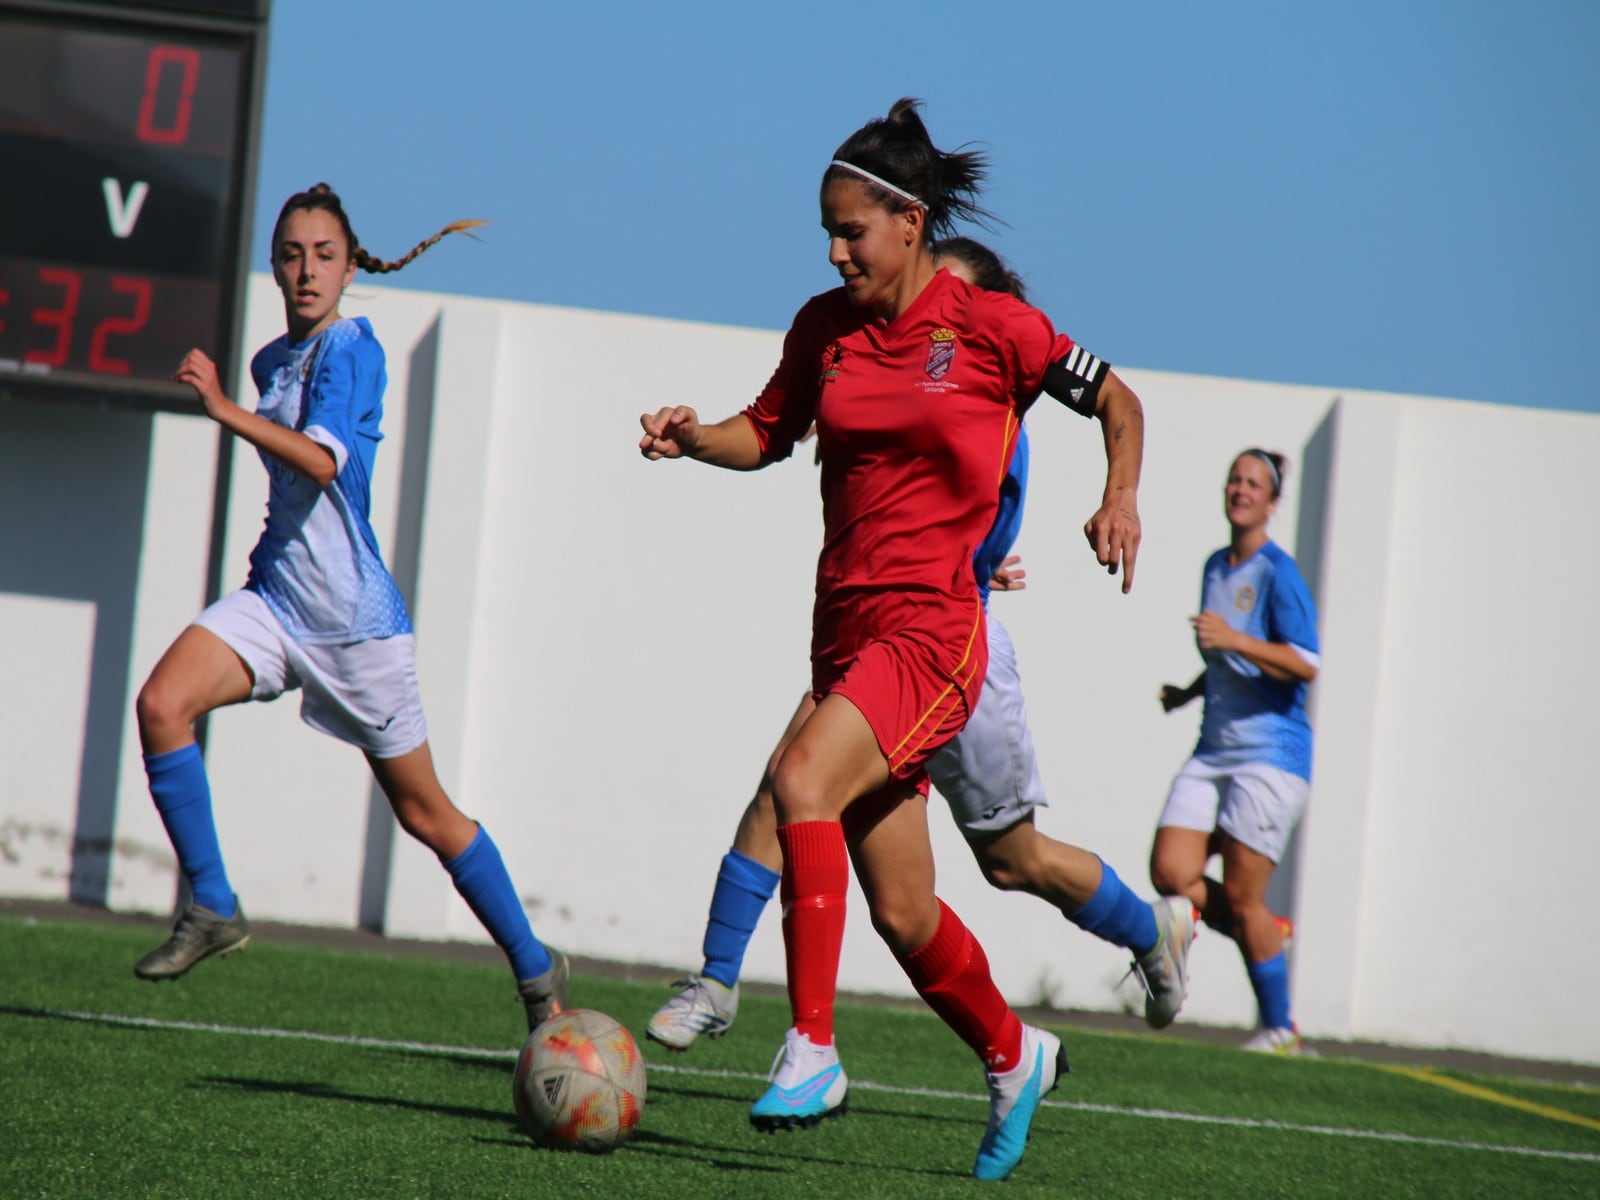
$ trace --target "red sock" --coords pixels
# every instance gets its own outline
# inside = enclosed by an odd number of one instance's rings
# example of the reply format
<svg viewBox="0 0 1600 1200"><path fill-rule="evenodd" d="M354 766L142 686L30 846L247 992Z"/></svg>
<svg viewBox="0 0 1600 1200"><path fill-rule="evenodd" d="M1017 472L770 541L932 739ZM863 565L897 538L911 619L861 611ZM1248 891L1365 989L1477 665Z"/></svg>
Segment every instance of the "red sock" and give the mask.
<svg viewBox="0 0 1600 1200"><path fill-rule="evenodd" d="M1022 1024L993 984L985 952L958 916L940 900L940 923L930 942L901 960L902 967L923 999L984 1061L989 1070L1000 1072L1016 1067L1021 1055Z"/></svg>
<svg viewBox="0 0 1600 1200"><path fill-rule="evenodd" d="M813 1045L830 1045L833 1041L833 1018L838 968L844 930L849 861L841 824L835 821L808 821L780 827L777 832L784 858L780 889L786 954L788 987L794 1026L798 1032L809 1036Z"/></svg>

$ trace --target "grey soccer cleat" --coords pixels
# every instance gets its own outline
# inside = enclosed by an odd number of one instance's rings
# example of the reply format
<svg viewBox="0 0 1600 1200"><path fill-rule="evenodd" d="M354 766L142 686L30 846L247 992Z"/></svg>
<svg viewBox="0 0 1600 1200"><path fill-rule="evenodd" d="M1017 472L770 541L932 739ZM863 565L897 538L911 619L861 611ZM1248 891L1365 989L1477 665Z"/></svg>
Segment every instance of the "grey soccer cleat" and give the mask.
<svg viewBox="0 0 1600 1200"><path fill-rule="evenodd" d="M650 1019L646 1032L648 1038L672 1050L685 1051L702 1033L716 1039L727 1032L736 1017L738 1005L738 984L730 988L716 980L691 973L673 984L681 990L664 1004Z"/></svg>
<svg viewBox="0 0 1600 1200"><path fill-rule="evenodd" d="M1156 1029L1164 1028L1172 1023L1185 1000L1187 988L1187 958L1196 930L1192 904L1185 896L1170 896L1158 899L1153 906L1159 937L1156 946L1133 963L1133 970L1143 982L1146 991L1145 1016L1147 1024Z"/></svg>
<svg viewBox="0 0 1600 1200"><path fill-rule="evenodd" d="M567 992L570 969L567 957L557 949L546 947L553 963L547 971L532 979L518 982L519 997L525 1006L529 1032L567 1007Z"/></svg>
<svg viewBox="0 0 1600 1200"><path fill-rule="evenodd" d="M249 941L249 927L241 906L237 906L233 916L226 919L208 908L191 902L182 912L175 923L172 934L166 942L140 959L134 966L134 972L139 978L157 982L178 978L199 962L209 957L226 955L244 949Z"/></svg>

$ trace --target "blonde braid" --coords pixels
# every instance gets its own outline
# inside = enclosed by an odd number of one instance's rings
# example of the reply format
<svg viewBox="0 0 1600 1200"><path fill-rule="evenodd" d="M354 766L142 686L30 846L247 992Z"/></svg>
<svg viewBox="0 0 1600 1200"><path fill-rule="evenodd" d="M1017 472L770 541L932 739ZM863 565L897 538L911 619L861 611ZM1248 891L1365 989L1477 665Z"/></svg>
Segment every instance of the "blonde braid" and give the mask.
<svg viewBox="0 0 1600 1200"><path fill-rule="evenodd" d="M468 231L490 223L484 220L464 220L451 223L430 237L419 243L398 260L386 261L377 258L359 246L354 249L353 258L357 266L370 273L387 273L399 270L423 252L451 233L465 233L472 236Z"/></svg>

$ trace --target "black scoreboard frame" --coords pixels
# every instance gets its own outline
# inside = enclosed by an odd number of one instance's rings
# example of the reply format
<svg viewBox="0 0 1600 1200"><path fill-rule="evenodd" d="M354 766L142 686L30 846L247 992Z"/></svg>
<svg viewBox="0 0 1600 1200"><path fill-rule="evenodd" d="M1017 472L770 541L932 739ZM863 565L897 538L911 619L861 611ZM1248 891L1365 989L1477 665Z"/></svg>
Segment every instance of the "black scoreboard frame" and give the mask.
<svg viewBox="0 0 1600 1200"><path fill-rule="evenodd" d="M198 414L203 411L192 389L170 381L183 352L195 344L212 355L230 392L238 375L258 160L270 0L0 0L0 89L10 55L48 47L63 58L44 88L27 91L15 84L10 121L0 108L0 135L34 168L20 173L0 160L5 221L0 230L0 347L0 397ZM227 126L223 148L200 156L169 148L193 126L215 130L219 119ZM108 86L133 107L137 137L113 129L105 113ZM97 203L106 226L72 238L63 227ZM175 170L188 181L204 175L209 185L164 188L158 205L148 178L173 179ZM73 190L41 211L49 191L27 191L40 177ZM217 92L210 64L226 61L238 70ZM207 114L203 102L220 96L235 106L232 114ZM135 242L138 221L148 219L158 241ZM99 318L80 330L75 318L81 303ZM143 75L128 58L144 54ZM142 86L142 96L122 97L133 86ZM36 114L13 111L37 102ZM91 194L96 173L104 195ZM86 46L82 63L68 60ZM57 307L38 308L41 295Z"/></svg>

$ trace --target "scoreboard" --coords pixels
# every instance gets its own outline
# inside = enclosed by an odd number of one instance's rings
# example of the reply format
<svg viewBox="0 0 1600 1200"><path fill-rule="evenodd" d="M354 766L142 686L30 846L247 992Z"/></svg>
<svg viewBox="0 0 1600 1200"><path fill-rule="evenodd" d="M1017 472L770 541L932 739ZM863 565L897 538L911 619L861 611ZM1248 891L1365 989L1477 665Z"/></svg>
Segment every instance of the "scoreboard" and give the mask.
<svg viewBox="0 0 1600 1200"><path fill-rule="evenodd" d="M195 346L212 356L226 382L234 378L249 246L245 233L253 193L268 0L169 0L165 3L0 0L0 394L199 412L193 390L170 381L181 358Z"/></svg>

